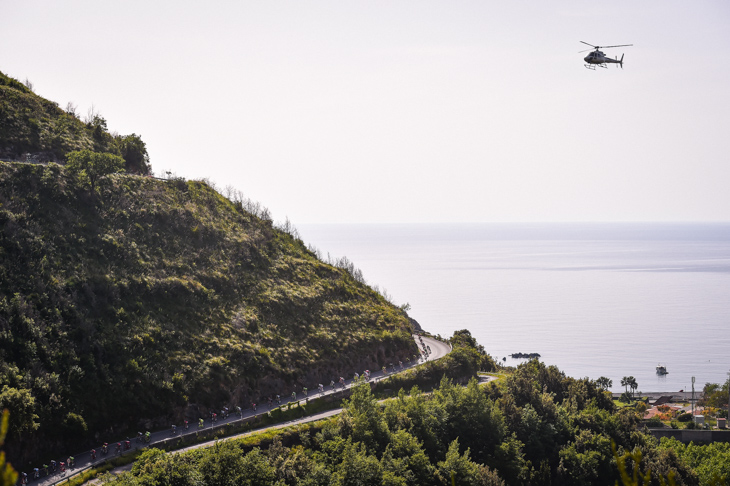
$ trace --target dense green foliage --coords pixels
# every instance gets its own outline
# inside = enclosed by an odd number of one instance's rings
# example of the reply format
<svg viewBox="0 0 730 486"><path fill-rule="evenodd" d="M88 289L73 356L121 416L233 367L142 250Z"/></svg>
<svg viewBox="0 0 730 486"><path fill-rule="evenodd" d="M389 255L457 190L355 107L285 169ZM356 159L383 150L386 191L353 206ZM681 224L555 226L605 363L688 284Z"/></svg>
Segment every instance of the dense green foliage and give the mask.
<svg viewBox="0 0 730 486"><path fill-rule="evenodd" d="M96 190L99 182L109 175L122 172L124 167L124 158L108 153L96 153L89 150L78 151L70 152L67 156L66 170L74 176L81 185L88 185L93 194Z"/></svg>
<svg viewBox="0 0 730 486"><path fill-rule="evenodd" d="M683 444L675 439L662 438L659 449L672 454L676 454L682 462L693 469L698 475L700 480L700 484L707 485L730 485L730 443L712 443L707 445Z"/></svg>
<svg viewBox="0 0 730 486"><path fill-rule="evenodd" d="M456 383L466 384L471 378L477 377L477 371L492 371L496 369L496 365L492 357L486 353L483 346L479 345L468 330L460 330L455 332L449 342L452 346L452 352L437 361L428 361L422 365L397 374L385 380L378 382L374 389L377 394L390 390L409 389L416 385L423 390L430 390L439 385L444 376Z"/></svg>
<svg viewBox="0 0 730 486"><path fill-rule="evenodd" d="M179 421L184 414L193 419L215 406L247 405L261 397L316 385L413 355L416 351L406 314L346 271L323 263L296 238L272 227L271 221L250 214L202 182L160 181L145 177L109 173L93 191L78 171L53 164L0 163L0 405L12 411L8 453L17 458L91 445L112 435Z"/></svg>
<svg viewBox="0 0 730 486"><path fill-rule="evenodd" d="M150 451L131 473L112 481L115 486L185 484L208 485L228 484L291 485L527 485L612 485L621 480L617 463L618 457L629 475L640 472L642 477L652 476L650 484L659 484L662 478L672 477L676 484L698 484L697 475L670 450L658 448L655 440L636 430L637 416L632 410L615 411L609 395L591 381L568 378L555 368L533 361L521 366L504 381L480 387L473 378L464 388L444 379L432 394L424 394L416 387L381 405L374 400L368 385L358 387L339 416L328 421L314 434L304 433L295 441L289 436L255 446L249 441L231 441L212 448L178 455L165 455L160 451ZM626 457L642 457L639 468Z"/></svg>
<svg viewBox="0 0 730 486"><path fill-rule="evenodd" d="M43 162L48 161L60 162L65 161L68 153L83 150L120 156L124 159L126 172L144 174L150 173L149 159L145 144L137 134L122 136L109 133L105 119L96 112L90 112L85 122L80 120L70 104L68 112L61 109L58 104L38 96L22 83L7 76L0 72L0 158L12 160L25 160L26 154L30 154L31 160Z"/></svg>
<svg viewBox="0 0 730 486"><path fill-rule="evenodd" d="M718 416L728 417L727 411L728 407L728 395L730 382L727 381L722 384L706 383L703 390L702 398L699 404L705 407L710 407L718 409Z"/></svg>

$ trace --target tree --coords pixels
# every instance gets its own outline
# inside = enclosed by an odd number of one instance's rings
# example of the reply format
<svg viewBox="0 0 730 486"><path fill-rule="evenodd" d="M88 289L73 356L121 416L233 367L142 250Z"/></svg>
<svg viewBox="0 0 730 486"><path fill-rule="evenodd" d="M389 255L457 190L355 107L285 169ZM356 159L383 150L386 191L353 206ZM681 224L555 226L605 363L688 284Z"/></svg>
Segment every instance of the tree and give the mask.
<svg viewBox="0 0 730 486"><path fill-rule="evenodd" d="M382 463L385 470L391 471L409 479L411 484L428 484L433 477L434 473L433 467L420 442L413 435L402 429L393 433L384 453L382 457Z"/></svg>
<svg viewBox="0 0 730 486"><path fill-rule="evenodd" d="M458 439L454 439L450 444L444 460L438 463L438 472L444 482L448 484L473 484L478 476L479 472L479 466L470 460L470 449L467 448L463 455L459 453L459 443Z"/></svg>
<svg viewBox="0 0 730 486"><path fill-rule="evenodd" d="M67 104L65 109L66 113L74 117L78 118L77 109L77 105L70 101Z"/></svg>
<svg viewBox="0 0 730 486"><path fill-rule="evenodd" d="M706 383L703 390L703 397L698 404L705 406L717 408L726 408L728 405L728 382L726 381L722 386L718 384Z"/></svg>
<svg viewBox="0 0 730 486"><path fill-rule="evenodd" d="M4 384L0 393L0 408L8 409L13 417L13 421L10 425L10 429L11 437L20 441L24 434L34 431L39 428L38 417L35 412L35 399L32 395L30 390L24 388L18 389Z"/></svg>
<svg viewBox="0 0 730 486"><path fill-rule="evenodd" d="M367 450L364 444L360 442L353 443L351 439L347 438L342 455L342 462L337 466L332 484L339 486L368 486L366 485L378 486L383 483L383 471L382 466L378 460L374 455L368 455Z"/></svg>
<svg viewBox="0 0 730 486"><path fill-rule="evenodd" d="M88 184L92 192L96 191L97 184L101 179L111 174L122 172L124 168L124 158L108 153L98 153L87 150L81 150L68 153L66 167L82 184Z"/></svg>
<svg viewBox="0 0 730 486"><path fill-rule="evenodd" d="M117 141L120 151L125 163L125 168L127 172L145 175L150 173L149 155L148 155L145 143L142 141L141 137L133 133L130 135L117 137Z"/></svg>
<svg viewBox="0 0 730 486"><path fill-rule="evenodd" d="M389 441L390 433L379 405L372 394L369 383L362 383L354 388L350 399L343 402L344 410L339 419L340 431L345 435L352 434L353 440L364 443L370 450L382 450Z"/></svg>
<svg viewBox="0 0 730 486"><path fill-rule="evenodd" d="M628 376L628 381L627 383L629 388L631 388L631 394L632 398L634 397L634 393L638 386L636 379L632 376Z"/></svg>
<svg viewBox="0 0 730 486"><path fill-rule="evenodd" d="M596 385L603 390L606 391L611 388L613 383L611 379L604 376L600 376L596 381ZM622 379L622 385L624 384Z"/></svg>

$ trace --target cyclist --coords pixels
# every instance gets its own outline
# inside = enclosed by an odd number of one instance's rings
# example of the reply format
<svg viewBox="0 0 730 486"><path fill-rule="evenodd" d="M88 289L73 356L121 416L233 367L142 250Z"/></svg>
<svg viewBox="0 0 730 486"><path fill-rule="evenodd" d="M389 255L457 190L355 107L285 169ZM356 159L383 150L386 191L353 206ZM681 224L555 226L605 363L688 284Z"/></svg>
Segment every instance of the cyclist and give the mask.
<svg viewBox="0 0 730 486"><path fill-rule="evenodd" d="M204 427L204 419L202 418L200 418L198 422L198 425L199 429L205 428Z"/></svg>
<svg viewBox="0 0 730 486"><path fill-rule="evenodd" d="M212 418L212 422L215 423L217 422L217 414L215 413L213 413Z"/></svg>
<svg viewBox="0 0 730 486"><path fill-rule="evenodd" d="M383 366L382 369L382 371L384 375L387 374L387 371L385 366Z"/></svg>
<svg viewBox="0 0 730 486"><path fill-rule="evenodd" d="M256 403L253 403L252 401L251 406L253 411L255 412L256 410Z"/></svg>
<svg viewBox="0 0 730 486"><path fill-rule="evenodd" d="M40 476L39 468L34 468L33 470L34 472L34 476L33 474L34 479L38 479Z"/></svg>
<svg viewBox="0 0 730 486"><path fill-rule="evenodd" d="M403 369L403 363L404 362L400 361L399 362L400 369Z"/></svg>
<svg viewBox="0 0 730 486"><path fill-rule="evenodd" d="M356 371L354 374L354 380L357 381L359 379L359 375Z"/></svg>
<svg viewBox="0 0 730 486"><path fill-rule="evenodd" d="M188 430L189 426L189 424L188 420L184 420L184 429L187 430Z"/></svg>
<svg viewBox="0 0 730 486"><path fill-rule="evenodd" d="M296 400L296 391L294 391L291 396L292 396L292 400Z"/></svg>
<svg viewBox="0 0 730 486"><path fill-rule="evenodd" d="M66 463L62 462L60 462L60 471L62 475L65 475L66 469Z"/></svg>
<svg viewBox="0 0 730 486"><path fill-rule="evenodd" d="M324 386L321 384L319 384L318 387L319 392L321 395L324 391Z"/></svg>
<svg viewBox="0 0 730 486"><path fill-rule="evenodd" d="M121 444L119 441L116 445L116 452L117 454L121 454L122 448ZM70 463L69 466L70 467L71 467Z"/></svg>
<svg viewBox="0 0 730 486"><path fill-rule="evenodd" d="M70 456L67 461L69 469L70 468L74 468L75 466L75 458L72 456Z"/></svg>
<svg viewBox="0 0 730 486"><path fill-rule="evenodd" d="M345 381L343 377L340 377L339 380L339 382L344 390L345 387Z"/></svg>
<svg viewBox="0 0 730 486"><path fill-rule="evenodd" d="M238 406L236 407L237 413L242 419L242 410L240 406Z"/></svg>
<svg viewBox="0 0 730 486"><path fill-rule="evenodd" d="M228 407L224 407L225 417L226 418L230 417L229 416L229 409Z"/></svg>
<svg viewBox="0 0 730 486"><path fill-rule="evenodd" d="M91 459L92 461L96 459L96 451L97 450L93 449L91 451Z"/></svg>
<svg viewBox="0 0 730 486"><path fill-rule="evenodd" d="M281 398L279 394L276 395L277 404L281 404Z"/></svg>
<svg viewBox="0 0 730 486"><path fill-rule="evenodd" d="M271 408L272 406L272 399L269 395L269 397L267 397L268 403L268 407Z"/></svg>
<svg viewBox="0 0 730 486"><path fill-rule="evenodd" d="M49 466L45 464L43 465L43 469L46 477L47 476L49 475Z"/></svg>
<svg viewBox="0 0 730 486"><path fill-rule="evenodd" d="M145 436L145 443L150 443L151 439L151 433L148 431L146 431ZM202 418L201 421L202 423Z"/></svg>
<svg viewBox="0 0 730 486"><path fill-rule="evenodd" d="M136 439L137 442L142 442L143 436L142 432L139 432L139 430Z"/></svg>
<svg viewBox="0 0 730 486"><path fill-rule="evenodd" d="M26 485L24 484L28 484L28 478L27 473L23 472L21 474L21 484Z"/></svg>
<svg viewBox="0 0 730 486"><path fill-rule="evenodd" d="M303 393L305 397L307 397L307 393L308 391L307 387L303 387Z"/></svg>
<svg viewBox="0 0 730 486"><path fill-rule="evenodd" d="M177 431L176 429L176 425L173 424L171 427L171 434L174 435L175 435Z"/></svg>
<svg viewBox="0 0 730 486"><path fill-rule="evenodd" d="M51 460L50 463L52 471L53 472L55 472L57 467L57 464L55 460Z"/></svg>
<svg viewBox="0 0 730 486"><path fill-rule="evenodd" d="M131 442L130 440L126 440L124 443L124 449L127 450L131 449Z"/></svg>
<svg viewBox="0 0 730 486"><path fill-rule="evenodd" d="M108 443L103 443L102 450L102 452L105 456L108 452Z"/></svg>

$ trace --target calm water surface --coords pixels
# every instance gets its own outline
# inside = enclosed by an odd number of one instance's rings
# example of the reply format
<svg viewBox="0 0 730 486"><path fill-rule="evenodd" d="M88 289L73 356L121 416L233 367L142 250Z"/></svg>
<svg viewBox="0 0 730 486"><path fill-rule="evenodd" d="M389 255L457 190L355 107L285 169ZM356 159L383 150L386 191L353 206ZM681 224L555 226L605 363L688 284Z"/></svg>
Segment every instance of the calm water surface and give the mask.
<svg viewBox="0 0 730 486"><path fill-rule="evenodd" d="M620 377L634 375L641 391L674 391L691 389L691 377L696 376L696 390L706 382L724 382L730 369L730 224L476 224L468 225L299 225L302 240L335 257L347 256L362 271L369 283L386 289L396 304L411 303L411 314L426 330L446 336L466 327L495 358L507 357L507 364L519 363L508 356L514 352L540 353L544 362L555 365L571 376L597 378L605 375L614 381L614 391L621 391ZM665 364L670 374L660 378L654 371L658 363Z"/></svg>

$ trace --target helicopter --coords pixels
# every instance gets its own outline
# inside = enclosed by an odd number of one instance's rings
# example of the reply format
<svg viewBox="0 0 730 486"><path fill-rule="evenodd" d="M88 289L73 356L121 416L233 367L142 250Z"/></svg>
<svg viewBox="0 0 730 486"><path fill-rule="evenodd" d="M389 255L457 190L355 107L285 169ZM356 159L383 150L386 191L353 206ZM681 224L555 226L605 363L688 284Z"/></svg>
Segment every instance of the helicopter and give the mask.
<svg viewBox="0 0 730 486"><path fill-rule="evenodd" d="M623 53L620 60L606 57L605 54L599 49L620 47L633 46L633 44L608 46L595 46L580 40L581 43L591 46L595 50L586 56L583 60L586 62L585 67L589 69L595 70L596 66L607 68L606 64L610 63L619 64L623 69ZM580 53L588 51L588 50L578 52Z"/></svg>

